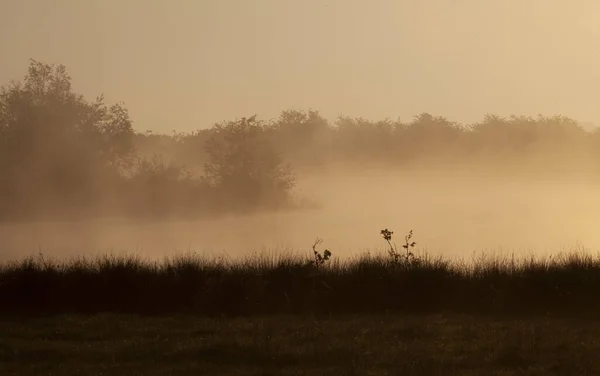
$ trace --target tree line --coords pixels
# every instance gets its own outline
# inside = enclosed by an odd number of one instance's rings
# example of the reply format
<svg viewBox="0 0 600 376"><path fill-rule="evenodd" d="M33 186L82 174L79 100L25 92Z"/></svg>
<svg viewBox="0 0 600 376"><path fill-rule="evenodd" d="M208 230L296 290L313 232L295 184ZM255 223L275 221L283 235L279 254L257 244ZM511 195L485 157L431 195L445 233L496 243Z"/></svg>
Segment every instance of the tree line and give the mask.
<svg viewBox="0 0 600 376"><path fill-rule="evenodd" d="M8 83L0 91L0 218L6 220L26 220L38 218L126 215L139 216L214 215L219 213L276 209L290 207L297 172L337 165L402 167L459 165L491 169L528 166L531 171L567 171L579 167L595 176L599 170L600 132L586 132L576 120L560 115L531 117L486 115L479 123L465 125L425 113L416 116L408 122L388 119L376 121L341 116L332 123L315 111L285 110L275 119L266 122L254 116L221 122L190 133L158 134L134 131L127 109L121 104L107 105L102 96L90 101L73 90L70 77L63 65L51 65L32 60L23 81Z"/></svg>
<svg viewBox="0 0 600 376"><path fill-rule="evenodd" d="M561 166L570 166L574 164L595 165L600 155L600 131L586 131L577 121L562 115L547 116L539 115L535 117L513 115L506 117L490 114L485 115L482 121L466 125L451 121L444 117L423 113L408 121L386 119L377 121L341 116L332 123L321 116L318 111L285 110L275 120L260 122L270 140L294 167L309 170L316 167L339 164L355 164L363 166L381 166L398 167L416 165L432 165L452 162L467 165L481 163L485 168L514 167L528 165L538 170L555 170ZM135 133L134 142L141 153L150 155L159 149L163 155L192 168L199 168L208 158L207 149L202 146L214 134L214 129L202 129L194 132L169 134Z"/></svg>

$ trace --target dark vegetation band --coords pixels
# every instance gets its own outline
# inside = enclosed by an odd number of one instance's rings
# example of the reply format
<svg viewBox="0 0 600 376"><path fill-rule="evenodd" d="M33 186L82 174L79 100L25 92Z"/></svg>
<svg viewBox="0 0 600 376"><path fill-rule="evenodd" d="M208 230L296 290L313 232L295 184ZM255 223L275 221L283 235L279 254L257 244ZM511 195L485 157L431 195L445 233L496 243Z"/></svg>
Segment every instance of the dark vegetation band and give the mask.
<svg viewBox="0 0 600 376"><path fill-rule="evenodd" d="M326 314L404 312L423 313L446 312L487 314L534 315L593 317L600 312L600 259L586 254L575 253L544 259L483 258L472 263L451 262L440 258L421 258L416 262L395 259L391 255L365 256L344 261L333 259L322 262L308 261L301 255L258 255L234 262L223 258L207 258L189 254L158 262L144 261L135 256L109 256L60 262L48 260L42 256L3 264L0 270L0 315L33 315L116 312L144 315L190 313L209 316L243 316L273 314Z"/></svg>

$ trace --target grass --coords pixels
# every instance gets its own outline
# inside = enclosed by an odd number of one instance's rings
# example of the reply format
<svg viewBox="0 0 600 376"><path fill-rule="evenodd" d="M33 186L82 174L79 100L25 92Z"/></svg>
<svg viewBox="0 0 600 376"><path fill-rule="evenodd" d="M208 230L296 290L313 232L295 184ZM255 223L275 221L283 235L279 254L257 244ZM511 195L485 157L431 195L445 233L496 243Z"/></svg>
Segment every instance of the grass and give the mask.
<svg viewBox="0 0 600 376"><path fill-rule="evenodd" d="M0 375L313 375L591 375L600 373L600 323L593 321L546 318L513 319L484 316L444 315L345 315L323 318L284 315L248 318L201 318L188 315L177 315L166 317L144 317L129 315L102 314L81 316L66 315L49 318L0 320Z"/></svg>
<svg viewBox="0 0 600 376"><path fill-rule="evenodd" d="M367 255L344 261L335 258L319 262L317 256L311 263L298 255L288 254L279 256L260 254L240 260L209 258L188 254L159 262L145 261L136 256L106 256L95 259L49 260L42 256L5 263L0 266L0 316L68 314L87 314L107 312L145 315L192 314L210 317L297 314L311 314L322 315L395 312L402 313L434 313L579 316L600 314L600 258L582 253L574 253L543 259L510 259L488 258L469 263L452 262L439 258L423 258L415 262L397 262L391 257Z"/></svg>
<svg viewBox="0 0 600 376"><path fill-rule="evenodd" d="M137 256L105 256L93 259L53 260L40 256L0 264L0 375L123 375L399 375L583 375L600 374L600 324L594 319L600 311L600 258L580 252L542 259L482 258L470 263L413 256L407 239L404 254L390 247L390 254L341 260L317 251L318 240L309 254L257 255L238 260L202 257L191 253L157 262L144 260Z"/></svg>

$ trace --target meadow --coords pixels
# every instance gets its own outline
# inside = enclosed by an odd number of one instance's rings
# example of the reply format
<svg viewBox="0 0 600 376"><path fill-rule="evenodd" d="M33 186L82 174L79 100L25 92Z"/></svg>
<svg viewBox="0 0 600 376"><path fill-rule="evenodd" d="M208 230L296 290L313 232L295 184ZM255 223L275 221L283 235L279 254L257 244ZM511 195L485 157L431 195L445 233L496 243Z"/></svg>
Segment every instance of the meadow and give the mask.
<svg viewBox="0 0 600 376"><path fill-rule="evenodd" d="M190 253L156 262L130 255L64 260L48 259L44 255L3 263L0 272L0 370L3 375L155 374L160 375L198 374L245 375L386 375L397 374L420 375L546 375L595 374L599 371L600 327L595 319L600 311L600 258L582 252L539 258L485 258L466 263L412 254L412 239L405 239L406 248L391 246L387 253L338 260L315 241L314 253L258 254L241 259L209 258Z"/></svg>
<svg viewBox="0 0 600 376"><path fill-rule="evenodd" d="M0 374L5 375L428 375L595 375L600 371L599 349L600 326L595 320L575 320L546 317L515 318L449 314L398 315L388 314L360 314L325 317L280 315L264 317L212 318L184 315L153 317L133 315L102 314L98 315L63 315L50 318L0 320Z"/></svg>
<svg viewBox="0 0 600 376"><path fill-rule="evenodd" d="M233 260L225 257L205 257L190 253L157 261L148 261L134 255L109 255L92 258L79 257L68 260L54 260L41 255L3 263L0 269L0 315L87 314L114 312L145 315L186 313L208 316L242 316L284 314L314 314L321 315L392 312L413 313L527 314L592 316L600 312L600 258L584 252L535 258L485 257L468 262L451 261L414 254L409 240L402 248L391 246L387 254L369 254L344 260L330 256L330 250L321 250L317 241L309 259L301 253L275 254L257 254Z"/></svg>
<svg viewBox="0 0 600 376"><path fill-rule="evenodd" d="M161 374L274 375L278 374L433 375L599 374L597 316L600 312L600 257L581 246L560 254L552 251L582 241L594 250L600 247L597 228L600 132L565 116L485 115L478 123L464 124L423 112L408 120L370 120L340 116L333 123L314 111L288 110L267 121L254 114L209 125L191 133L157 134L136 130L124 104L106 104L102 96L89 101L73 90L67 68L31 60L25 78L0 87L0 260L0 375ZM104 252L109 247L136 250L132 253ZM489 253L500 245L510 252Z"/></svg>

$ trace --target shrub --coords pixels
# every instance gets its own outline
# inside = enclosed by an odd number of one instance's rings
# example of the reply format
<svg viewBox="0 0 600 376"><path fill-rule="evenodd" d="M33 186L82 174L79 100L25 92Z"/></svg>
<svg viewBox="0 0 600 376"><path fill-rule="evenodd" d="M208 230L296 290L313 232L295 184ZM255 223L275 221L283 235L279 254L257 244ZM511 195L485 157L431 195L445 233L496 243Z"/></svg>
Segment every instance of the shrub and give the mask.
<svg viewBox="0 0 600 376"><path fill-rule="evenodd" d="M256 115L246 119L215 124L212 133L212 137L206 141L206 148L208 156L208 161L205 165L205 179L218 193L222 203L231 209L247 209L252 210L267 207L279 207L289 202L289 195L296 182L290 167L284 163L282 156L274 147L267 136L270 130L268 126L262 122L256 120Z"/></svg>

